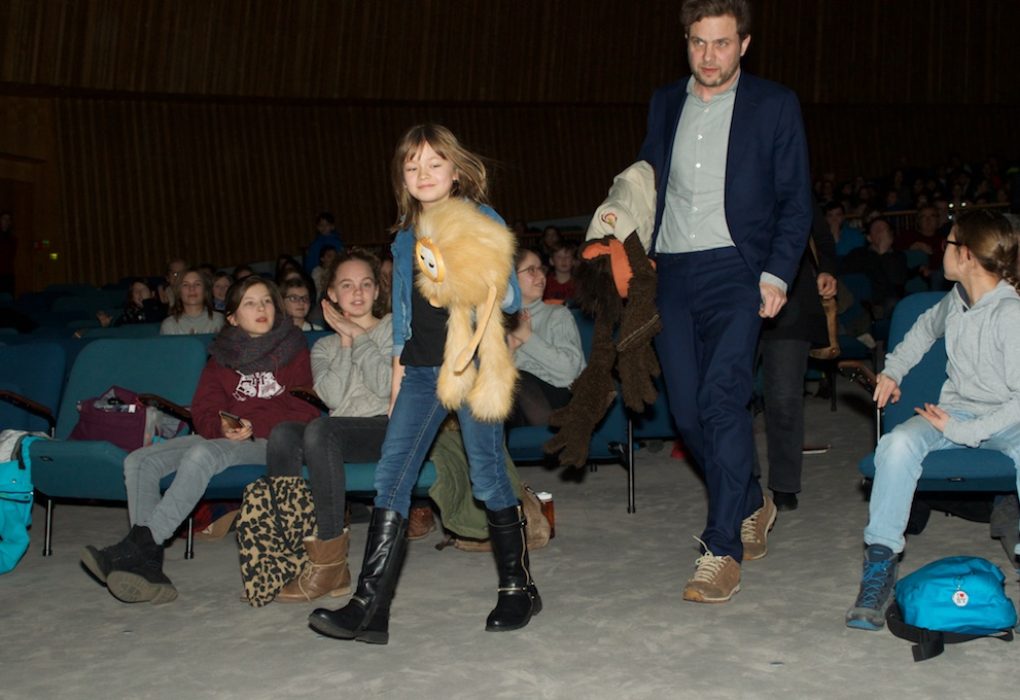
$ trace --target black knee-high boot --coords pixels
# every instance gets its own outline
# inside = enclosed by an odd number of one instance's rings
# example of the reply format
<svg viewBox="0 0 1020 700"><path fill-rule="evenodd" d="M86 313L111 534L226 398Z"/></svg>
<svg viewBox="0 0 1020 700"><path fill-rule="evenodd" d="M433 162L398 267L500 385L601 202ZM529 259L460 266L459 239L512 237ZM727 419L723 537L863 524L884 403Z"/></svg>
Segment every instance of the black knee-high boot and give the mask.
<svg viewBox="0 0 1020 700"><path fill-rule="evenodd" d="M507 631L519 629L527 625L531 617L542 610L542 601L530 573L525 528L526 523L520 505L496 511L487 510L490 539L496 560L499 582L497 605L489 615L486 622L486 631Z"/></svg>
<svg viewBox="0 0 1020 700"><path fill-rule="evenodd" d="M384 644L388 643L388 627L390 604L406 549L406 534L407 521L397 511L375 508L372 513L364 557L356 591L346 606L334 611L322 608L315 609L309 616L309 626L318 633L340 639L353 639L369 643Z"/></svg>

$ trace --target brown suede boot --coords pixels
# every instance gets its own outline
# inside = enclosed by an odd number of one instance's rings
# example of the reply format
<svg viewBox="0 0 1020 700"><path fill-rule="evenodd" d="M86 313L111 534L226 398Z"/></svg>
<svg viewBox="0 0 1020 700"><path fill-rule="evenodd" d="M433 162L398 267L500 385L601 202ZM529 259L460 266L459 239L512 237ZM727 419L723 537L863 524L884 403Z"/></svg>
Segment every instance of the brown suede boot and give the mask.
<svg viewBox="0 0 1020 700"><path fill-rule="evenodd" d="M340 536L329 540L323 540L313 537L307 537L303 540L310 561L308 566L276 595L275 602L305 602L314 600L328 594L332 597L339 597L351 593L351 577L348 565L348 556L350 531L346 528Z"/></svg>

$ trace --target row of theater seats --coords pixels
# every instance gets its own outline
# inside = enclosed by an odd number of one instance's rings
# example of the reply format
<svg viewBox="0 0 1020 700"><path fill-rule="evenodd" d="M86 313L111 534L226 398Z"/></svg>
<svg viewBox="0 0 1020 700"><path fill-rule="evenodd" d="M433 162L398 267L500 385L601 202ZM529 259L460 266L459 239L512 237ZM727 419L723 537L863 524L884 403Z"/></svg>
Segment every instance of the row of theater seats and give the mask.
<svg viewBox="0 0 1020 700"><path fill-rule="evenodd" d="M21 341L0 346L0 400L0 427L50 432L57 439L38 441L31 446L34 483L47 508L44 530L44 553L50 552L53 501L65 499L109 501L126 501L122 468L125 451L107 442L68 440L78 418L77 402L100 395L115 384L141 394L153 394L185 407L189 404L204 365L211 336L143 336L138 326L129 326L82 338L33 343L30 336ZM628 470L628 512L634 511L634 441L649 437L670 438L673 433L665 406L665 396L642 417L629 417L618 397L590 440L590 463L608 462L621 464ZM554 432L545 427L516 428L508 433L508 448L516 463L549 462L542 447ZM213 478L204 498L218 500L239 498L244 486L265 473L265 465L236 466ZM375 464L347 464L347 486L350 493L372 494ZM593 322L575 310L585 352L590 353ZM417 485L420 495L436 478L431 463L423 470ZM305 333L309 346L328 332ZM32 405L13 397L26 397ZM3 337L1 343L16 337Z"/></svg>

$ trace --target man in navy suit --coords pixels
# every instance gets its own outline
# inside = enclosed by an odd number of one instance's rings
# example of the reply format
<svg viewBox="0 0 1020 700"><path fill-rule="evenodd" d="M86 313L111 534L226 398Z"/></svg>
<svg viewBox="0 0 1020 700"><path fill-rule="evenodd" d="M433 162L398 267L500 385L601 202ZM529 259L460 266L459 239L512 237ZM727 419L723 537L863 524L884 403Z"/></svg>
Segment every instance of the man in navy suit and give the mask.
<svg viewBox="0 0 1020 700"><path fill-rule="evenodd" d="M685 0L681 12L692 76L657 91L652 98L646 138L639 156L655 170L657 205L651 253L656 257L659 283L657 303L664 327L655 344L664 373L671 412L687 448L704 472L709 498L707 525L700 538L704 552L682 594L685 600L723 603L739 590L741 561L763 557L777 511L752 474L753 435L749 405L752 389L753 362L762 319L774 317L785 304L787 289L796 273L811 225L813 207L806 142L798 100L791 90L740 71L740 61L750 42L750 10L748 0Z"/></svg>

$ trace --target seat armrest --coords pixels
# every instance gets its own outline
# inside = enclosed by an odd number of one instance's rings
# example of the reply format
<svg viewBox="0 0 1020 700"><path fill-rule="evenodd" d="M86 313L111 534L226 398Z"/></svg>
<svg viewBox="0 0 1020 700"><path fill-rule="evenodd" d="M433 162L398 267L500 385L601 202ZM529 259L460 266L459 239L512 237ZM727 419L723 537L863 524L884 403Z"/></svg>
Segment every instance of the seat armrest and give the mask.
<svg viewBox="0 0 1020 700"><path fill-rule="evenodd" d="M48 407L18 393L7 390L0 390L0 400L11 404L28 411L46 420L49 426L49 431L52 435L56 424L56 419Z"/></svg>
<svg viewBox="0 0 1020 700"><path fill-rule="evenodd" d="M325 413L329 413L329 407L320 399L315 391L313 387L299 386L290 389L288 393L309 403Z"/></svg>
<svg viewBox="0 0 1020 700"><path fill-rule="evenodd" d="M838 362L839 372L846 378L862 387L867 391L873 395L877 381L875 373L865 362L858 360L845 360Z"/></svg>
<svg viewBox="0 0 1020 700"><path fill-rule="evenodd" d="M192 418L190 410L158 395L154 394L139 394L138 398L144 405L153 407L191 425Z"/></svg>

